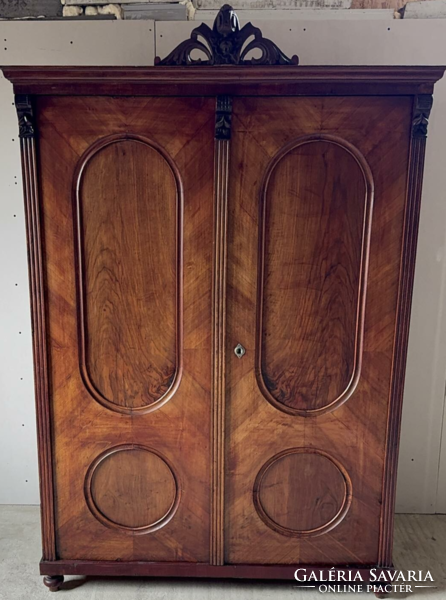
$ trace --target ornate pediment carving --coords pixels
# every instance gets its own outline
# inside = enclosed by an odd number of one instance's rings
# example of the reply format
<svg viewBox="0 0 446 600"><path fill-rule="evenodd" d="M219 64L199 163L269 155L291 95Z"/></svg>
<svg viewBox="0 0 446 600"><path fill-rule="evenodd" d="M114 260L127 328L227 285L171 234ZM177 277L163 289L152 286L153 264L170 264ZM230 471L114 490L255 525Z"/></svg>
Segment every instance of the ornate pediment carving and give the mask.
<svg viewBox="0 0 446 600"><path fill-rule="evenodd" d="M155 61L155 65L166 66L208 65L277 65L298 64L298 57L295 55L290 59L281 51L275 43L268 39L264 38L260 29L248 22L241 30L238 18L231 6L226 4L220 10L216 18L212 29L207 25L203 23L192 31L190 38L181 43L162 61L158 56ZM207 58L192 58L192 51L201 51ZM261 56L248 58L248 55L256 50L261 52Z"/></svg>

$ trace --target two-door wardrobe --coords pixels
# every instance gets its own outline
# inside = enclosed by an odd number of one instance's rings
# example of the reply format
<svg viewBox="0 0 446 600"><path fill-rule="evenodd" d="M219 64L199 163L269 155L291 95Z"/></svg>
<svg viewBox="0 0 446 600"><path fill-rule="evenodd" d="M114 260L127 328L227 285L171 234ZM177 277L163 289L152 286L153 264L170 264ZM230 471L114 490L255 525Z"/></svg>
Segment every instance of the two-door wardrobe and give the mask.
<svg viewBox="0 0 446 600"><path fill-rule="evenodd" d="M160 64L148 68L8 67L3 72L14 84L20 131L28 237L42 509L43 555L40 569L50 590L58 590L65 574L292 578L296 568L391 568L396 469L426 134L434 83L444 74L441 67L301 67L250 24L241 29L231 8L221 9L213 29L202 25Z"/></svg>

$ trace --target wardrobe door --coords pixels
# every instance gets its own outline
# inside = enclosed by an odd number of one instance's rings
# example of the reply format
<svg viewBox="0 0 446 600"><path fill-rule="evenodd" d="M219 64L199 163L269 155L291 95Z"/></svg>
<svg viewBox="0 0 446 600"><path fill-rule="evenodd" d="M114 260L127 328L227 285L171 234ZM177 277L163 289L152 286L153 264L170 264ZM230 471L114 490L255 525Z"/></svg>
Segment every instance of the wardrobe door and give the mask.
<svg viewBox="0 0 446 600"><path fill-rule="evenodd" d="M214 99L172 98L41 97L36 102L44 245L44 267L48 308L48 325L57 554L58 559L181 561L209 562L209 462L211 353L212 225Z"/></svg>
<svg viewBox="0 0 446 600"><path fill-rule="evenodd" d="M225 523L225 558L227 563L282 563L374 565L380 561L380 526L389 402L392 380L392 368L409 149L412 100L408 97L370 97L290 98L237 98L233 103L229 187L226 400ZM238 343L246 350L242 358L233 351Z"/></svg>

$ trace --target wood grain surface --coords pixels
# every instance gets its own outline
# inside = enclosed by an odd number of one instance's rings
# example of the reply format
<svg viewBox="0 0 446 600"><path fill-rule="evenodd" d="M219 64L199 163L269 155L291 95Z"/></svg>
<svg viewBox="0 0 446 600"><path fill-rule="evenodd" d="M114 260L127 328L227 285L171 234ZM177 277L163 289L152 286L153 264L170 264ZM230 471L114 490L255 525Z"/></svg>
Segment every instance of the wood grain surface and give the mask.
<svg viewBox="0 0 446 600"><path fill-rule="evenodd" d="M376 98L234 98L229 200L228 309L228 349L240 342L247 350L241 361L232 352L227 362L227 422L225 554L226 563L300 564L372 564L378 562L387 422L391 382L406 195L406 179L409 157L412 99L399 97ZM334 410L315 416L288 414L269 403L259 387L256 372L259 278L259 197L265 170L279 151L300 137L320 133L334 135L353 145L363 155L371 170L375 184L361 376L353 396ZM339 273L333 295L330 286L319 287L333 303L329 310L337 310L335 302L345 303L346 314L333 327L341 327L353 319L361 238L360 226L364 209L364 187L347 154L336 153L336 163L326 161L317 168L321 179L351 176L332 194L323 195L324 188L315 175L311 186L299 185L300 171L293 169L284 181L277 181L288 219L279 212L267 226L278 231L278 223L287 234L286 242L271 241L280 247L284 259L269 276L283 289L275 295L266 278L263 291L270 294L269 304L280 318L268 332L271 338L299 330L299 313L289 298L299 296L298 262L305 264L306 251L315 259L314 248L324 243L324 226L318 238L312 227L310 210L330 213L329 241L335 258L318 259L317 282L326 282L326 273ZM295 447L330 453L351 478L352 500L348 511L336 526L322 535L291 537L272 529L261 519L253 504L253 488L259 472L274 455ZM306 342L313 351L311 364L325 364L326 350L311 333L327 327L323 316L314 311L315 296L308 279L306 294L313 294L306 318L312 317ZM323 505L314 500L306 506L306 492L302 489L295 503L308 508L298 516L302 524L321 523L325 517ZM299 197L293 190L310 194L312 189L320 190L308 209L308 225L297 232L291 228L297 222ZM281 519L280 496L288 485L290 494L298 495L292 479L284 471L281 486L263 491ZM337 507L340 497L337 471L321 471L312 485L333 491ZM280 378L280 361L289 368L294 351L276 344L275 370ZM314 406L320 406L316 386L309 397ZM342 348L352 339L343 333ZM339 350L330 352L328 360L339 356ZM322 160L314 145L314 160ZM344 191L351 180L353 193ZM302 247L302 235L310 244Z"/></svg>
<svg viewBox="0 0 446 600"><path fill-rule="evenodd" d="M182 226L183 200L179 182L165 157L145 139L111 136L102 141L79 162L79 174L76 180L76 218L79 270L82 374L86 384L98 400L110 408L125 412L137 411L166 399L167 393L178 386L181 375L182 344Z"/></svg>
<svg viewBox="0 0 446 600"><path fill-rule="evenodd" d="M58 559L209 561L211 328L213 209L212 205L214 101L204 99L42 98L38 100L39 151L45 246L45 273L48 290L48 333L50 341L51 409L53 421L56 507L55 512L57 552ZM86 387L81 376L78 336L80 309L76 293L75 236L72 189L77 167L88 149L109 135L140 135L160 148L177 169L184 194L183 265L184 340L182 350L183 373L179 387L171 400L150 413L122 414L99 403ZM115 393L127 393L127 404L141 405L142 386L159 390L159 381L148 367L153 363L170 375L174 363L176 236L175 204L178 200L171 171L159 154L140 142L127 141L112 145L95 155L108 170L100 175L90 162L83 182L89 222L85 222L89 263L82 276L94 308L87 332L100 363L103 389ZM173 518L157 530L141 535L131 535L103 524L89 509L84 496L84 484L89 468L102 453L126 444L148 446L163 455L176 474L182 499ZM165 507L171 494L171 483L156 486L149 477L142 486L152 487L153 499L128 491L142 502L133 508L126 523L137 523L144 513L147 524L156 515L157 494ZM121 493L113 510L105 499L116 492L116 479L110 476L99 501L109 517L122 522L120 504L125 500ZM132 479L133 465L124 461L119 470L123 479ZM130 402L130 384L139 391ZM104 309L113 311L113 319L108 319Z"/></svg>
<svg viewBox="0 0 446 600"><path fill-rule="evenodd" d="M354 149L345 146L341 138L308 136L280 152L269 166L262 191L261 239L259 284L258 361L259 385L274 405L295 414L319 414L322 410L332 408L347 399L357 385L362 357L363 317L369 248L369 235L372 210L373 180L365 161Z"/></svg>
<svg viewBox="0 0 446 600"><path fill-rule="evenodd" d="M163 457L151 449L143 446L124 445L105 452L91 465L85 483L86 498L90 509L103 524L118 529L122 532L143 534L157 529L164 525L168 516L173 517L173 509L177 507L180 495L176 478L172 469Z"/></svg>
<svg viewBox="0 0 446 600"><path fill-rule="evenodd" d="M345 469L328 454L311 448L291 448L273 457L261 468L254 485L254 501L260 517L271 529L283 535L298 537L321 535L334 528L342 520L349 509L352 497L351 481Z"/></svg>

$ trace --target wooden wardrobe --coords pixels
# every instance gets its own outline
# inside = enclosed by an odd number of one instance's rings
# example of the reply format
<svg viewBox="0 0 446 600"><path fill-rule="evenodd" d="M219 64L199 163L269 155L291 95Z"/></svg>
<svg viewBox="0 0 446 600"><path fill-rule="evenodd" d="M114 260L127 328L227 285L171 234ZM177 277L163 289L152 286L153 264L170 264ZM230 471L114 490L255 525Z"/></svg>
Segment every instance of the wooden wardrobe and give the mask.
<svg viewBox="0 0 446 600"><path fill-rule="evenodd" d="M224 6L211 29L203 24L167 58L150 68L7 67L3 73L14 83L21 141L29 255L42 509L43 557L40 568L49 589L57 590L69 574L276 578L292 580L296 567L354 569L391 568L393 519L398 446L426 134L434 83L444 74L441 67L300 67L250 24L241 29L230 7Z"/></svg>

